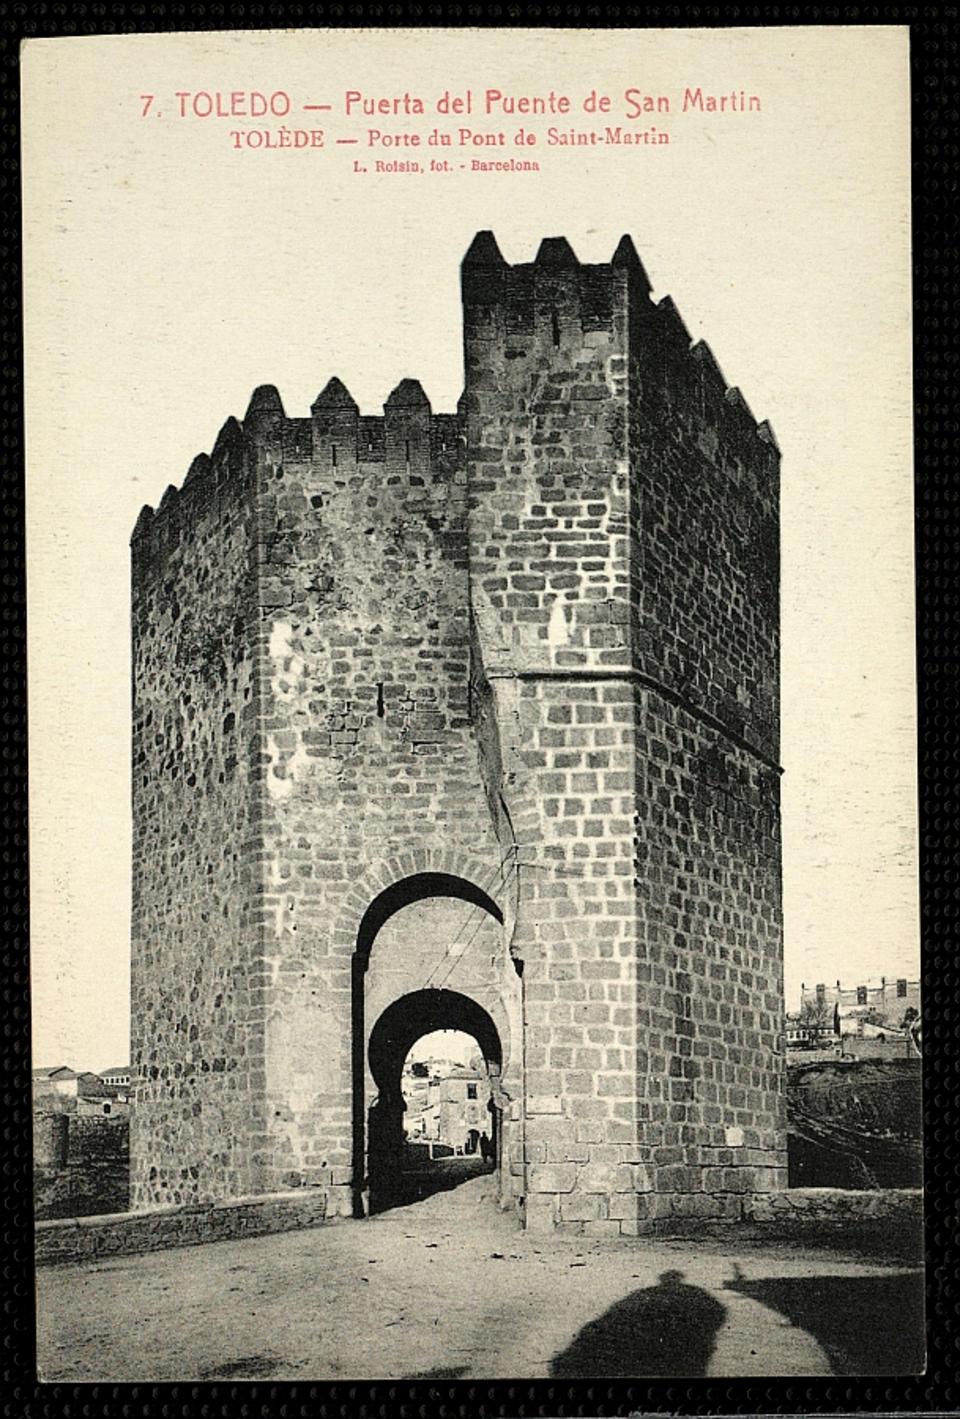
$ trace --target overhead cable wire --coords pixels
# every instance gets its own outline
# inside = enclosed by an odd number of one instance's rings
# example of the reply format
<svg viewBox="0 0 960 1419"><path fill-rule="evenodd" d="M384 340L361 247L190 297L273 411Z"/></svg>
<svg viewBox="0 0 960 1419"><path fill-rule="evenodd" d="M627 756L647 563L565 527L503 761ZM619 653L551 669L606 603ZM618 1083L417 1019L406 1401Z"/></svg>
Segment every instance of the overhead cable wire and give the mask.
<svg viewBox="0 0 960 1419"><path fill-rule="evenodd" d="M458 928L453 938L442 955L431 970L423 984L423 989L429 988L431 982L450 955L454 950L476 911L480 910L486 913L486 908L477 903L473 903L467 915ZM498 876L502 873L503 868L509 857L515 853L516 848L512 847L509 853L500 860L480 889L486 896L490 890ZM503 881L509 880L509 872ZM484 922L481 918L481 927Z"/></svg>

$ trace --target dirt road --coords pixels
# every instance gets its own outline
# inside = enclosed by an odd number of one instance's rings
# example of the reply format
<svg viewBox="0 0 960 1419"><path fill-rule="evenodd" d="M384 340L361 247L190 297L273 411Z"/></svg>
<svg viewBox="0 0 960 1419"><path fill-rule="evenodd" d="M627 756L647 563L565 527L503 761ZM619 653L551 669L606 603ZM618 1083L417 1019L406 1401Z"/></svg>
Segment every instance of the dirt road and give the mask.
<svg viewBox="0 0 960 1419"><path fill-rule="evenodd" d="M524 1233L491 1203L492 1178L482 1177L418 1203L361 1222L39 1271L39 1369L44 1380L162 1381L225 1378L519 1378L588 1376L905 1374L919 1365L922 1285L918 1271L826 1251L744 1242L737 1230L708 1240L546 1238Z"/></svg>

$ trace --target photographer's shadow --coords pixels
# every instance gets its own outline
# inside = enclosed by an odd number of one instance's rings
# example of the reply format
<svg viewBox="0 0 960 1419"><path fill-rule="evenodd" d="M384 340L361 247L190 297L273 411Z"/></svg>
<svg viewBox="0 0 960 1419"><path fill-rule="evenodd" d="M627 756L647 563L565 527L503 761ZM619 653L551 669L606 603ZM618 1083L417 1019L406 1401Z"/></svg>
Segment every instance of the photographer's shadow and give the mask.
<svg viewBox="0 0 960 1419"><path fill-rule="evenodd" d="M686 1377L704 1376L714 1351L716 1334L725 1319L726 1309L714 1296L698 1287L686 1284L681 1271L669 1270L661 1274L655 1287L639 1288L582 1328L574 1340L551 1360L550 1375L556 1377L632 1377L655 1376Z"/></svg>

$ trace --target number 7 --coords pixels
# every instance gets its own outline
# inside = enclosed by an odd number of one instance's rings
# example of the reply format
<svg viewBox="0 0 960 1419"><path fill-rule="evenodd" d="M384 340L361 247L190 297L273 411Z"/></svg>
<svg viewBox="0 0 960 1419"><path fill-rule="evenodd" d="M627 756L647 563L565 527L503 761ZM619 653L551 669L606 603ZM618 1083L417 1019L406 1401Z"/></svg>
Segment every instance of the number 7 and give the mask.
<svg viewBox="0 0 960 1419"><path fill-rule="evenodd" d="M141 117L146 117L152 104L155 95L141 94L140 97L143 107Z"/></svg>

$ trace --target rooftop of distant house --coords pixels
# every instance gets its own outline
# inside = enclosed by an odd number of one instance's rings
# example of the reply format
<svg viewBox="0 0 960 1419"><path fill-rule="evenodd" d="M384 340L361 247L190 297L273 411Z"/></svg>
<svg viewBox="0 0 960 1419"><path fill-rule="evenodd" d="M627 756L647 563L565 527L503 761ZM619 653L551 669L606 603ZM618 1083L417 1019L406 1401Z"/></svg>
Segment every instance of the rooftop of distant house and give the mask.
<svg viewBox="0 0 960 1419"><path fill-rule="evenodd" d="M918 988L921 983L920 978L911 978L906 976L887 975L867 978L859 978L851 982L842 983L839 979L829 983L820 982L813 984L806 982L801 983L801 990L808 993L817 989L838 990L846 991L866 988L870 990L879 990L899 986Z"/></svg>
<svg viewBox="0 0 960 1419"><path fill-rule="evenodd" d="M97 1072L93 1071L75 1070L66 1064L32 1069L32 1084L39 1093L45 1094L50 1090L56 1091L59 1086L73 1086L87 1098L114 1098L118 1096L118 1089L123 1088L130 1079L130 1065L116 1067Z"/></svg>

